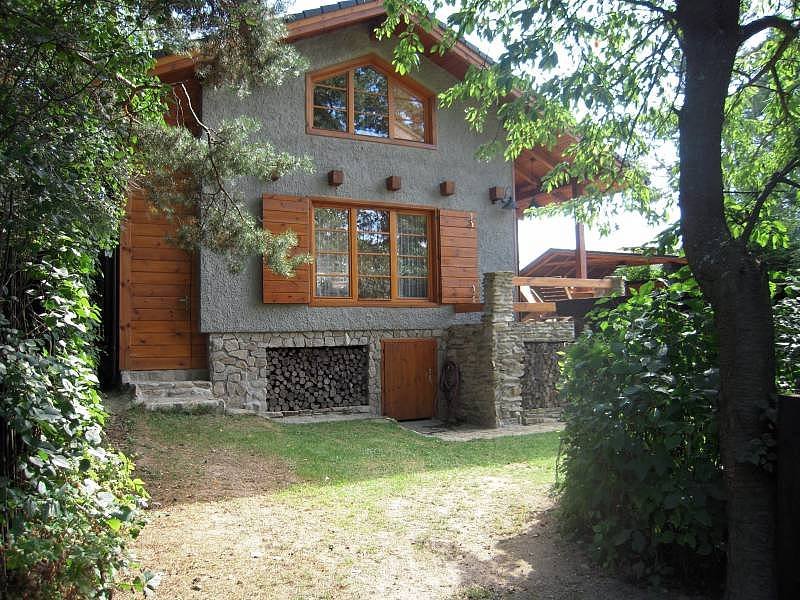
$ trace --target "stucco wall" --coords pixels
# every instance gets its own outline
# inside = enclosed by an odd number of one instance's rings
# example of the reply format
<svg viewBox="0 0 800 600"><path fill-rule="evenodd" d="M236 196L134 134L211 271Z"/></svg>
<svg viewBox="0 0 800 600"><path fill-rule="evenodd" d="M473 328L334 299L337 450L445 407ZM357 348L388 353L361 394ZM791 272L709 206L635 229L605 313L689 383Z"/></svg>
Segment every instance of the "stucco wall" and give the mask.
<svg viewBox="0 0 800 600"><path fill-rule="evenodd" d="M487 164L473 158L478 145L496 136L497 124L492 124L482 136L470 131L464 121L463 108L437 111L437 148L433 150L366 141L357 141L305 134L305 78L296 78L275 89L257 90L244 99L226 91L204 89L203 116L210 125L245 114L262 122L261 135L281 149L311 156L317 172L285 177L276 182L240 181L238 189L245 195L254 214L259 214L262 193L331 196L476 211L477 215L481 272L516 270L514 245L515 211L492 206L488 199L488 187L512 185L511 165L499 158ZM201 329L205 332L264 332L367 329L438 328L476 318L469 315L454 315L452 307L422 308L314 308L303 305L264 305L261 300L261 259L252 259L240 274L230 274L218 256L206 252L201 255ZM372 52L390 62L392 42L371 40L368 26L360 25L297 43L299 49L310 61L312 71ZM454 82L452 76L434 64L426 61L414 78L433 91L441 91ZM345 183L337 188L327 186L326 173L333 168L345 171ZM456 181L456 195L443 198L439 193L438 184L445 179ZM402 191L390 192L385 189L385 178L390 175L402 176Z"/></svg>

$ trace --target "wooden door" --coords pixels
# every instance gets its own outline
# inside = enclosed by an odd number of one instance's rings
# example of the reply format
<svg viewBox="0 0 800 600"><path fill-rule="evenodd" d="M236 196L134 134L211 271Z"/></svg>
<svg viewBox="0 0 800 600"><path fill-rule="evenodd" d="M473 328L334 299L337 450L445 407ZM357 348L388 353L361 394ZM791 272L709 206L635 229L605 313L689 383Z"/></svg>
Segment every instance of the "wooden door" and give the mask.
<svg viewBox="0 0 800 600"><path fill-rule="evenodd" d="M120 370L154 370L207 369L206 336L199 331L199 304L198 267L196 257L171 245L164 237L174 232L174 226L162 216L152 212L144 196L133 194L129 201L128 214L123 227L120 249Z"/></svg>
<svg viewBox="0 0 800 600"><path fill-rule="evenodd" d="M382 392L383 414L398 420L428 419L434 417L437 386L437 344L435 339L391 339L382 341Z"/></svg>

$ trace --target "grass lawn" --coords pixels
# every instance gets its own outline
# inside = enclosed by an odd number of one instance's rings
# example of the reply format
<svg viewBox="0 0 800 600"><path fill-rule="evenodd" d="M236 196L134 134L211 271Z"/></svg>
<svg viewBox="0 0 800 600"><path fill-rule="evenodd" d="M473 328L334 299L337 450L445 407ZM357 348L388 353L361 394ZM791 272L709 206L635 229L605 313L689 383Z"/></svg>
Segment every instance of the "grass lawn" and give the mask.
<svg viewBox="0 0 800 600"><path fill-rule="evenodd" d="M553 480L560 435L555 432L463 442L446 442L409 432L391 421L371 420L282 426L259 418L131 412L116 420L111 435L117 444L134 455L140 476L146 481L153 497L148 524L134 547L144 568L163 574L157 598L578 598L652 598L592 573L579 550L561 541L554 523L549 488Z"/></svg>

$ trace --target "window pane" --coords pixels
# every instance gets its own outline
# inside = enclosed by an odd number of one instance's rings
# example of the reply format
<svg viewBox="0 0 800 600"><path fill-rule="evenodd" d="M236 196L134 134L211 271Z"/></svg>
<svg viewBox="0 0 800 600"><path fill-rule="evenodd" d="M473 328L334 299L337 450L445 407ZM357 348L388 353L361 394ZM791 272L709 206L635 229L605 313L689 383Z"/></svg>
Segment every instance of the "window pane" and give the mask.
<svg viewBox="0 0 800 600"><path fill-rule="evenodd" d="M335 75L325 80L314 82L318 85L328 86L331 87L346 88L347 84L347 73L340 73L342 74Z"/></svg>
<svg viewBox="0 0 800 600"><path fill-rule="evenodd" d="M425 142L425 105L423 100L406 89L399 86L393 86L394 96L394 123L393 134L396 138L422 142Z"/></svg>
<svg viewBox="0 0 800 600"><path fill-rule="evenodd" d="M345 231L349 229L349 209L325 208L314 208L315 224L316 228L333 229L341 229Z"/></svg>
<svg viewBox="0 0 800 600"><path fill-rule="evenodd" d="M356 219L357 230L360 232L389 232L389 211L366 209L358 209Z"/></svg>
<svg viewBox="0 0 800 600"><path fill-rule="evenodd" d="M347 231L316 231L315 237L316 245L317 252L324 251L349 252L349 235Z"/></svg>
<svg viewBox="0 0 800 600"><path fill-rule="evenodd" d="M391 282L389 278L360 277L358 287L359 298L380 299L390 299Z"/></svg>
<svg viewBox="0 0 800 600"><path fill-rule="evenodd" d="M341 90L317 86L314 89L314 94L313 103L317 106L328 108L338 109L346 112L347 94L346 90Z"/></svg>
<svg viewBox="0 0 800 600"><path fill-rule="evenodd" d="M354 124L356 134L378 137L388 137L388 116L374 113L356 113Z"/></svg>
<svg viewBox="0 0 800 600"><path fill-rule="evenodd" d="M394 138L419 142L425 142L425 133L424 122L417 122L398 119L394 121Z"/></svg>
<svg viewBox="0 0 800 600"><path fill-rule="evenodd" d="M390 249L389 240L389 234L358 233L358 251L363 252L379 254L388 254Z"/></svg>
<svg viewBox="0 0 800 600"><path fill-rule="evenodd" d="M322 108L314 108L313 125L314 128L336 131L346 131L347 127L347 112L338 110Z"/></svg>
<svg viewBox="0 0 800 600"><path fill-rule="evenodd" d="M428 218L426 215L398 214L398 232L401 234L416 234L427 235L427 222Z"/></svg>
<svg viewBox="0 0 800 600"><path fill-rule="evenodd" d="M349 254L328 254L322 253L317 255L316 260L316 270L318 274L329 274L349 275Z"/></svg>
<svg viewBox="0 0 800 600"><path fill-rule="evenodd" d="M350 295L349 290L349 279L346 277L334 277L321 275L317 275L316 280L316 295L322 297L347 297Z"/></svg>
<svg viewBox="0 0 800 600"><path fill-rule="evenodd" d="M390 259L389 255L359 255L358 262L359 275L381 275L388 276L390 273Z"/></svg>
<svg viewBox="0 0 800 600"><path fill-rule="evenodd" d="M399 295L403 298L428 298L428 282L427 278L423 279L419 278L404 278L399 280Z"/></svg>
<svg viewBox="0 0 800 600"><path fill-rule="evenodd" d="M395 100L395 111L398 118L416 121L420 121L424 120L424 101L419 97L401 86L395 85L393 89Z"/></svg>
<svg viewBox="0 0 800 600"><path fill-rule="evenodd" d="M369 92L386 95L387 91L387 79L385 75L370 67L359 67L354 70L355 88L356 91Z"/></svg>
<svg viewBox="0 0 800 600"><path fill-rule="evenodd" d="M356 113L374 113L383 116L388 115L388 97L384 95L356 92L355 97L355 109Z"/></svg>
<svg viewBox="0 0 800 600"><path fill-rule="evenodd" d="M418 236L399 235L398 238L398 255L415 256L428 256L428 246L426 238Z"/></svg>
<svg viewBox="0 0 800 600"><path fill-rule="evenodd" d="M427 277L428 271L427 260L427 256L418 258L400 257L398 260L399 276L406 276Z"/></svg>

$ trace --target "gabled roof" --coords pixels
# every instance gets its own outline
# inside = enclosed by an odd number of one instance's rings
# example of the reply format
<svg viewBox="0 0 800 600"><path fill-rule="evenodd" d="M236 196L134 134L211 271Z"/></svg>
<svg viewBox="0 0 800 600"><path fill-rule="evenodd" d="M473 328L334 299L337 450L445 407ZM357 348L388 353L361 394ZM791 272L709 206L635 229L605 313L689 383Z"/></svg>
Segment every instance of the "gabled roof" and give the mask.
<svg viewBox="0 0 800 600"><path fill-rule="evenodd" d="M568 185L546 193L541 191L541 178L564 159L563 151L576 140L566 133L560 137L556 145L550 150L541 147L524 151L514 162L514 187L518 216L522 217L524 210L533 205L542 206L555 202L563 202L583 192L583 184ZM368 23L375 27L379 26L387 14L382 0L346 0L286 16L287 42L292 42L317 36L360 23ZM459 40L453 48L443 55L428 52L425 57L458 79L463 79L470 65L485 66L493 63L492 59L466 40ZM159 59L155 72L160 76L174 79L176 72L182 75L193 67L193 59L183 56L168 56ZM417 31L422 42L427 49L443 39L443 30L435 27L431 32Z"/></svg>
<svg viewBox="0 0 800 600"><path fill-rule="evenodd" d="M588 277L594 279L602 278L612 274L615 269L620 266L633 266L667 264L685 265L687 260L683 257L671 255L646 255L621 252L587 251L587 257ZM550 248L520 270L520 276L531 277L576 277L576 265L575 250Z"/></svg>

